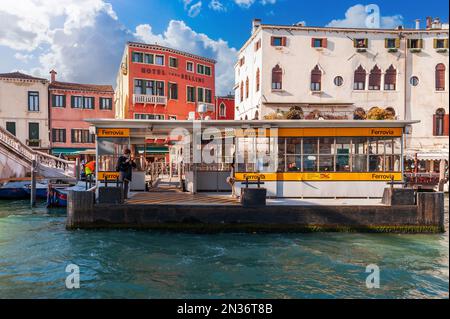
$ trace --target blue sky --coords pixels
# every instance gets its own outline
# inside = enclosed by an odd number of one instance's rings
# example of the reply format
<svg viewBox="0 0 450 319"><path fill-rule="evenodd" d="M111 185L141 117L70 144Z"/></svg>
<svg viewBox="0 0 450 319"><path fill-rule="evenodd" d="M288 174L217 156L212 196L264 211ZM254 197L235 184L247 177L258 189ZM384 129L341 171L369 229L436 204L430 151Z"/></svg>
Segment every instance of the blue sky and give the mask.
<svg viewBox="0 0 450 319"><path fill-rule="evenodd" d="M376 5L380 13L380 28L391 28L401 24L407 27L413 27L415 18L420 18L424 27L426 16L438 17L448 23L449 4L447 0L413 1L400 0L382 1L317 0L313 1L285 0L22 0L3 0L0 9L0 73L18 70L47 78L50 69L57 69L59 80L93 83L115 84L115 78L126 41L139 41L151 43L158 43L216 59L216 86L219 94L225 94L232 89L234 81L233 66L236 60L236 53L249 36L252 19L258 17L268 24L291 24L303 21L309 26L365 27L367 5Z"/></svg>

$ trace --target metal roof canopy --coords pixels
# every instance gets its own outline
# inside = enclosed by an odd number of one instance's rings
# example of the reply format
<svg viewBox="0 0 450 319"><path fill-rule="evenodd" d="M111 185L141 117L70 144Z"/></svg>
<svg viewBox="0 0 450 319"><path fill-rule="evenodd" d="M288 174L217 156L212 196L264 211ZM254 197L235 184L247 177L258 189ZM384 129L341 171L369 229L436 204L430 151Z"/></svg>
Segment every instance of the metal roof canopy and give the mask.
<svg viewBox="0 0 450 319"><path fill-rule="evenodd" d="M177 120L146 120L124 119L86 119L87 122L97 128L129 128L131 137L159 138L165 138L174 129L178 128L185 129L189 132L193 132L194 123L201 126L202 129L209 127L217 127L218 129L255 128L263 127L284 128L336 128L340 127L355 128L387 128L404 127L421 122L417 120L255 120L251 121L239 120Z"/></svg>

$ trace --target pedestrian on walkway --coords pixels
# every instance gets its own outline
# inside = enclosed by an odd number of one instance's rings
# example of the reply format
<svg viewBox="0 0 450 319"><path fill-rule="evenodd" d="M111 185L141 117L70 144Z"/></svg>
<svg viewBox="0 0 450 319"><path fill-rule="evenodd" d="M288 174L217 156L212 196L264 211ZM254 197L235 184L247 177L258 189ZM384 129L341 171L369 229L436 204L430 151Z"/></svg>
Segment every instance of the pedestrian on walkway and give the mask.
<svg viewBox="0 0 450 319"><path fill-rule="evenodd" d="M119 157L116 169L117 172L119 172L119 177L120 179L123 183L124 199L127 199L128 197L129 184L132 180L132 168L136 168L136 164L132 158L131 155L131 151L127 148L126 147L123 151L123 155Z"/></svg>

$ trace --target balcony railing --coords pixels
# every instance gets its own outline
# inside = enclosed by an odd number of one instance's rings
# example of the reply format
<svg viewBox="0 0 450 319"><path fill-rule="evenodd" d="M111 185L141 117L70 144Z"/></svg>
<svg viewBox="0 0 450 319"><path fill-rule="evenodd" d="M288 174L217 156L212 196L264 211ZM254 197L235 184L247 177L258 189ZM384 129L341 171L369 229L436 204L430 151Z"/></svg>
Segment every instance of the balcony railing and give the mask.
<svg viewBox="0 0 450 319"><path fill-rule="evenodd" d="M150 95L134 94L133 97L133 103L135 104L137 103L152 104L167 105L167 97L163 96Z"/></svg>

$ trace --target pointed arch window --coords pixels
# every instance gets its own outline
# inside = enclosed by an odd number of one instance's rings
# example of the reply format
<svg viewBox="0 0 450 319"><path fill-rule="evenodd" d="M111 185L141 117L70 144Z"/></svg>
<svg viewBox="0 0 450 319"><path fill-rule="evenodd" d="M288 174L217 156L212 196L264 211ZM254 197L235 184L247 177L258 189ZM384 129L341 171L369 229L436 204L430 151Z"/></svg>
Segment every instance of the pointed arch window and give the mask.
<svg viewBox="0 0 450 319"><path fill-rule="evenodd" d="M259 92L260 88L260 69L258 68L256 72L256 77L255 81L256 87L255 85L256 89L256 92Z"/></svg>
<svg viewBox="0 0 450 319"><path fill-rule="evenodd" d="M247 76L245 84L245 98L248 99L249 97L249 79Z"/></svg>
<svg viewBox="0 0 450 319"><path fill-rule="evenodd" d="M321 80L322 72L318 66L317 64L311 72L311 91L321 91Z"/></svg>
<svg viewBox="0 0 450 319"><path fill-rule="evenodd" d="M243 102L244 94L244 86L243 81L241 81L240 88L240 102Z"/></svg>
<svg viewBox="0 0 450 319"><path fill-rule="evenodd" d="M355 70L354 75L354 90L365 90L366 71L365 70L361 65Z"/></svg>
<svg viewBox="0 0 450 319"><path fill-rule="evenodd" d="M445 89L445 74L446 68L444 64L443 63L439 63L438 65L437 63L435 70L435 74L436 90L439 91L444 91Z"/></svg>
<svg viewBox="0 0 450 319"><path fill-rule="evenodd" d="M226 117L226 107L224 103L222 102L219 107L219 116L222 117Z"/></svg>
<svg viewBox="0 0 450 319"><path fill-rule="evenodd" d="M386 70L386 72L384 76L384 90L396 90L396 82L397 72L393 65L389 65L391 66Z"/></svg>
<svg viewBox="0 0 450 319"><path fill-rule="evenodd" d="M368 89L371 90L380 90L381 82L381 70L376 64L370 72L369 79L369 85Z"/></svg>
<svg viewBox="0 0 450 319"><path fill-rule="evenodd" d="M282 88L282 68L277 64L272 70L272 90L281 90Z"/></svg>

